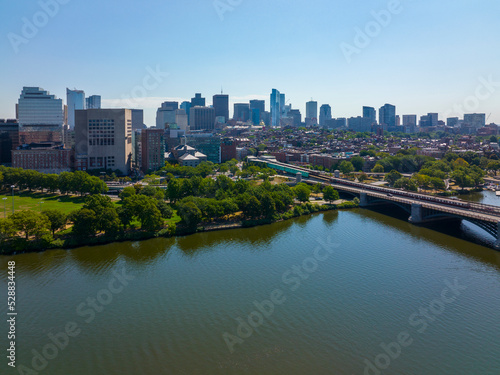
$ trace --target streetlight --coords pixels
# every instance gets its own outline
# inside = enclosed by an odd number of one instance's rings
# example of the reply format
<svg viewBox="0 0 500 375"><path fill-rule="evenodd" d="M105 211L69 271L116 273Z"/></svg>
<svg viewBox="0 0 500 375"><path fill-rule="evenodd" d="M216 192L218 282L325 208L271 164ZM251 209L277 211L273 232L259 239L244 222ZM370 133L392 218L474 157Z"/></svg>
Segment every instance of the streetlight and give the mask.
<svg viewBox="0 0 500 375"><path fill-rule="evenodd" d="M12 212L14 215L14 189L15 185L11 185L12 193Z"/></svg>
<svg viewBox="0 0 500 375"><path fill-rule="evenodd" d="M2 199L4 203L4 218L6 218L6 203L7 197L3 198Z"/></svg>

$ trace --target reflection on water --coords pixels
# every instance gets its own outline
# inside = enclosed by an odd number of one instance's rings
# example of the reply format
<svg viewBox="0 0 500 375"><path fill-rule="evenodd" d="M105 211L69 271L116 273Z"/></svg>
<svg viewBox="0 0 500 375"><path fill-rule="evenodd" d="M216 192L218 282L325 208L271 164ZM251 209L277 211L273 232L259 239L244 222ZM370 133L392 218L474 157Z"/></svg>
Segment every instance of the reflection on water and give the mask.
<svg viewBox="0 0 500 375"><path fill-rule="evenodd" d="M487 374L500 367L500 352L498 316L500 309L500 253L452 235L460 228L455 226L429 228L410 224L401 212L394 211L392 216L371 210L355 209L347 211L333 211L259 227L202 233L179 238L117 243L108 245L0 258L2 280L6 280L6 261L15 259L17 267L19 322L18 363L30 365L33 349L40 351L49 341L48 334L59 332L69 320L77 323L82 331L40 374L61 375L107 374L111 375L162 374L365 374L365 360L373 361L382 351L380 343L391 343L402 330L410 332L414 341L382 374L398 374ZM458 280L467 290L432 321L423 335L408 322L411 316L440 296L445 284L445 280ZM238 334L238 325L278 288L287 300L261 319L262 324L235 346L234 354L229 351L222 333ZM126 272L135 277L87 324L76 308L106 290L116 272ZM314 248L328 239L341 245L305 274L301 266L314 255ZM17 374L7 369L2 374ZM6 344L3 334L0 344Z"/></svg>

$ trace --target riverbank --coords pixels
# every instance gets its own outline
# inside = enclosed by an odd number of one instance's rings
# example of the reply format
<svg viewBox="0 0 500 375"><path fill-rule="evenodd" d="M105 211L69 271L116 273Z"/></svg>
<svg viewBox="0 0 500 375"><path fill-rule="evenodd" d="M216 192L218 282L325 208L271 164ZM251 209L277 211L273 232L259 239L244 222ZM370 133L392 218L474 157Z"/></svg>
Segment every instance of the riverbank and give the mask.
<svg viewBox="0 0 500 375"><path fill-rule="evenodd" d="M114 236L104 235L98 235L93 237L79 238L69 235L50 241L45 241L43 238L39 240L27 240L19 238L3 243L0 251L0 255L13 255L57 249L63 249L67 250L87 246L95 246L132 241L139 241L162 237L166 238L187 236L196 233L246 228L270 224L316 213L344 209L350 209L360 207L357 202L351 201L338 204L325 204L321 205L310 203L305 203L297 205L285 213L273 218L266 218L251 220L244 220L232 222L225 222L208 224L199 226L195 229L180 225L172 225L155 232L150 232L139 230L130 230L124 231Z"/></svg>

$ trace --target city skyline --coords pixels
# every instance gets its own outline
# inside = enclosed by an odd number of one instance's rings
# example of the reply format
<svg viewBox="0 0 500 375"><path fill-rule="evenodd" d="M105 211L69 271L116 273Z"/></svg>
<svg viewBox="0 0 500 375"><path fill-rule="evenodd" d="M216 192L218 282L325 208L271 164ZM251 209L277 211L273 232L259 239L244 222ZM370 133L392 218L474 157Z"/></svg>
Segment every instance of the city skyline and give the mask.
<svg viewBox="0 0 500 375"><path fill-rule="evenodd" d="M33 2L26 4L8 3L3 6L9 17L0 27L1 46L5 52L0 68L10 73L3 78L0 96L0 118L14 118L14 104L23 86L43 87L59 98L65 98L66 87L102 95L102 108L143 108L147 126L154 126L156 109L164 101L189 100L195 92L201 92L208 100L222 88L230 97L230 114L235 103L262 98L268 103L270 90L274 87L285 93L295 109L305 114L305 105L312 97L319 105L330 104L334 117L359 116L359 107L365 105L378 108L386 102L396 105L399 114L439 113L440 118L463 117L463 113L492 113L489 122L500 123L500 110L496 104L500 95L496 64L500 53L490 47L495 44L495 10L500 10L500 4L487 0L488 7L478 7L473 3L414 1L375 1L370 4L318 1L313 5L300 0L293 8L257 0L219 9L210 1L194 1L189 8L181 1L164 2L152 1L144 5L125 0L120 8L110 4L105 6L93 0L85 3L45 0L52 8ZM103 26L94 30L86 27L87 17L95 17ZM119 19L111 25L104 22L116 13ZM248 44L237 41L249 38L254 53L249 54ZM167 47L161 51L156 47L163 44L165 36L169 37ZM142 25L140 29L127 27L131 21ZM164 12L181 17L170 16L164 23ZM217 43L206 42L217 38ZM458 107L469 107L462 111Z"/></svg>

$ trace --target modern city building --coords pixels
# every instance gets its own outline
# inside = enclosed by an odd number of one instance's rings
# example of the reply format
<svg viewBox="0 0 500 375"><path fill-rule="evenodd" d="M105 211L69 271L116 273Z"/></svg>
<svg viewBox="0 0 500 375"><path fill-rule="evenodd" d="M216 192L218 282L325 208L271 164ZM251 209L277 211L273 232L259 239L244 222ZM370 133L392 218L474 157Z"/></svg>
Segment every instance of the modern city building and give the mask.
<svg viewBox="0 0 500 375"><path fill-rule="evenodd" d="M363 112L363 116L364 118L368 118L371 122L372 124L376 123L376 112L375 108L366 106L363 106L362 110Z"/></svg>
<svg viewBox="0 0 500 375"><path fill-rule="evenodd" d="M278 127L280 123L281 116L280 97L281 96L279 91L275 89L272 89L272 92L270 96L270 102L271 122L271 126L274 127Z"/></svg>
<svg viewBox="0 0 500 375"><path fill-rule="evenodd" d="M143 172L146 173L149 171L155 171L164 167L165 165L165 152L164 129L158 129L148 128L141 130L141 167Z"/></svg>
<svg viewBox="0 0 500 375"><path fill-rule="evenodd" d="M0 164L12 164L12 150L15 150L19 145L19 124L16 119L0 119Z"/></svg>
<svg viewBox="0 0 500 375"><path fill-rule="evenodd" d="M181 103L180 108L184 110L188 117L188 125L189 123L189 118L190 114L191 102L187 101L185 101Z"/></svg>
<svg viewBox="0 0 500 375"><path fill-rule="evenodd" d="M237 147L235 140L232 138L225 138L221 140L221 162L223 163L230 160L235 159L237 158L236 145Z"/></svg>
<svg viewBox="0 0 500 375"><path fill-rule="evenodd" d="M169 124L176 124L176 111L179 107L178 102L173 101L171 102L166 101L162 103L161 107L157 109L156 120L156 127L160 129L167 129Z"/></svg>
<svg viewBox="0 0 500 375"><path fill-rule="evenodd" d="M403 121L402 125L405 133L415 133L417 128L417 115L403 115Z"/></svg>
<svg viewBox="0 0 500 375"><path fill-rule="evenodd" d="M200 152L207 156L207 160L217 164L221 162L221 137L211 133L201 132L192 132L186 136L187 144L193 147Z"/></svg>
<svg viewBox="0 0 500 375"><path fill-rule="evenodd" d="M224 94L213 95L213 107L215 111L215 116L218 117L224 117L224 122L227 122L229 119L229 96Z"/></svg>
<svg viewBox="0 0 500 375"><path fill-rule="evenodd" d="M206 103L205 98L204 99L201 95L201 93L196 93L194 98L191 99L191 105L192 107L197 106L205 107Z"/></svg>
<svg viewBox="0 0 500 375"><path fill-rule="evenodd" d="M190 108L190 130L194 131L195 130L213 130L215 127L215 112L214 108L208 107L195 106Z"/></svg>
<svg viewBox="0 0 500 375"><path fill-rule="evenodd" d="M459 122L459 118L457 117L450 117L452 118L447 118L447 123L445 124L449 127L453 127L457 126Z"/></svg>
<svg viewBox="0 0 500 375"><path fill-rule="evenodd" d="M259 125L263 118L262 118L265 111L265 101L263 100L250 100L250 105L251 119L254 125Z"/></svg>
<svg viewBox="0 0 500 375"><path fill-rule="evenodd" d="M288 114L293 120L293 126L296 127L300 127L302 123L302 116L300 110L296 109L291 109Z"/></svg>
<svg viewBox="0 0 500 375"><path fill-rule="evenodd" d="M475 114L464 114L464 124L465 126L469 126L476 130L476 131L480 128L484 127L486 124L486 116L484 113L482 114L473 113Z"/></svg>
<svg viewBox="0 0 500 375"><path fill-rule="evenodd" d="M67 119L70 129L74 129L75 125L75 110L80 110L85 109L85 95L84 91L80 90L71 90L67 88L66 91L67 101L68 113L68 117Z"/></svg>
<svg viewBox="0 0 500 375"><path fill-rule="evenodd" d="M332 113L331 106L327 104L325 104L320 107L319 121L319 125L322 127L325 127L326 121L332 119Z"/></svg>
<svg viewBox="0 0 500 375"><path fill-rule="evenodd" d="M146 128L145 124L144 123L144 114L142 109L131 109L132 115L132 128L133 130Z"/></svg>
<svg viewBox="0 0 500 375"><path fill-rule="evenodd" d="M318 106L316 101L312 101L307 102L306 105L306 116L305 123L306 121L306 126L312 126L317 125L318 121Z"/></svg>
<svg viewBox="0 0 500 375"><path fill-rule="evenodd" d="M94 95L87 97L85 100L86 105L86 109L101 109L101 96L97 95Z"/></svg>
<svg viewBox="0 0 500 375"><path fill-rule="evenodd" d="M390 104L386 104L380 108L379 111L379 125L381 125L384 129L385 130L389 128L396 128L396 107Z"/></svg>
<svg viewBox="0 0 500 375"><path fill-rule="evenodd" d="M64 121L64 109L62 99L58 99L53 95L48 92L38 87L23 87L17 106L16 110L19 123L19 140L20 144L38 143L45 142L62 142L62 128Z"/></svg>
<svg viewBox="0 0 500 375"><path fill-rule="evenodd" d="M90 169L106 169L119 170L123 175L127 175L131 172L132 158L132 111L129 109L91 109L87 110L77 110L75 117L75 168L83 170Z"/></svg>
<svg viewBox="0 0 500 375"><path fill-rule="evenodd" d="M369 117L363 117L359 116L357 117L352 117L348 119L348 129L353 131L360 132L371 132L372 127L373 123Z"/></svg>
<svg viewBox="0 0 500 375"><path fill-rule="evenodd" d="M245 122L249 120L250 118L250 107L248 103L235 103L234 106L234 111L233 118L234 120L239 121Z"/></svg>

